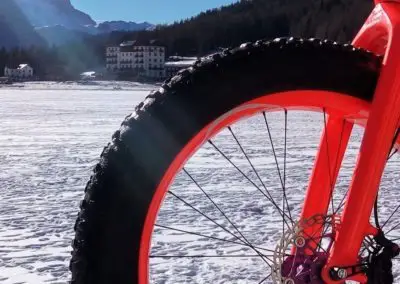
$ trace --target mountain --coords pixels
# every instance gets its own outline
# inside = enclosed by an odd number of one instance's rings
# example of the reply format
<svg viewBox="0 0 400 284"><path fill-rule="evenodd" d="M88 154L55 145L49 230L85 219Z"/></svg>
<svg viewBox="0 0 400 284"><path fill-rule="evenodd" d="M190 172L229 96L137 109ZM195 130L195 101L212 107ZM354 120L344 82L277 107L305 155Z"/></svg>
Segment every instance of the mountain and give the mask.
<svg viewBox="0 0 400 284"><path fill-rule="evenodd" d="M75 30L84 30L88 27L96 25L96 22L88 15L74 8L70 1L71 0L14 0L31 24L33 26L39 28L55 26L62 26L68 29Z"/></svg>
<svg viewBox="0 0 400 284"><path fill-rule="evenodd" d="M62 25L55 25L53 26L48 26L35 28L36 32L46 41L48 45L60 45L68 43L74 41L81 41L87 36L87 32L80 30L72 30Z"/></svg>
<svg viewBox="0 0 400 284"><path fill-rule="evenodd" d="M18 31L23 32L30 30L37 36L42 37L47 44L54 45L52 44L60 45L75 40L81 40L85 35L89 34L93 35L98 34L107 33L115 31L136 31L149 29L154 26L146 22L140 23L117 21L104 22L98 24L87 14L75 8L72 4L70 0L0 0L5 8L0 10L0 14L11 15L16 14L12 11L17 10L20 16L15 22L19 21L19 18L23 18L26 27L21 27ZM11 4L6 6L3 2L8 3L14 3L14 9L9 8ZM31 27L27 27L29 24L35 28L33 32ZM5 27L0 27L0 29L5 29Z"/></svg>
<svg viewBox="0 0 400 284"><path fill-rule="evenodd" d="M8 49L15 47L27 47L33 45L41 46L46 44L31 25L29 21L16 3L12 0L0 0L0 46Z"/></svg>
<svg viewBox="0 0 400 284"><path fill-rule="evenodd" d="M32 44L41 45L41 40L38 33L51 42L63 43L70 41L67 45L55 46L50 49L37 48L35 53L31 49L26 49L20 56L15 52L4 51L0 49L0 68L9 62L29 62L28 55L32 57L31 61L37 62L35 69L41 69L43 74L53 74L53 68L58 67L64 71L59 74L79 74L84 71L104 66L105 58L104 50L106 46L116 45L127 40L141 40L145 41L157 39L166 47L168 55L199 56L211 53L226 47L237 46L242 43L259 39L271 39L284 36L327 38L341 42L350 42L372 9L373 1L367 0L242 0L227 6L203 12L196 16L170 25L161 25L134 32L126 31L120 31L108 32L115 29L126 29L124 22L114 22L95 25L91 18L74 9L68 0L63 0L64 4L55 4L65 11L58 14L68 13L70 22L62 21L63 24L52 25L59 22L48 16L55 21L46 20L47 11L40 11L42 19L32 23L49 25L33 29L27 17L15 2L24 1L25 5L36 5L40 2L50 4L59 0L0 0L0 47L4 45L8 47L17 45L28 46ZM88 36L88 30L94 30L94 35ZM135 27L129 23L128 28ZM2 51L6 55L1 58Z"/></svg>

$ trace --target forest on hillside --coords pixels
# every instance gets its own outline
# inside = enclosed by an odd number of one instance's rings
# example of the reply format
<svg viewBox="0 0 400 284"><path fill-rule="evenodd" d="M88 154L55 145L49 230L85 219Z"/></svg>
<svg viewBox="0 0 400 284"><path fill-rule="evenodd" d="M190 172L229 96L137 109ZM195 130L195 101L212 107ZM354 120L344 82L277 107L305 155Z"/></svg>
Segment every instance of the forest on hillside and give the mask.
<svg viewBox="0 0 400 284"><path fill-rule="evenodd" d="M143 40L158 39L166 46L168 55L174 55L197 56L206 54L222 48L236 46L243 42L286 36L327 38L341 42L349 42L367 17L373 6L373 0L242 0L233 4L204 12L192 18L180 21L170 25L159 25L153 31L130 32L115 32L105 35L87 36L78 42L72 42L67 45L49 48L35 47L28 49L0 50L0 70L6 65L14 65L21 62L31 63L38 70L40 75L56 72L63 76L77 74L88 69L102 67L105 63L104 53L106 45L115 45L125 40Z"/></svg>
<svg viewBox="0 0 400 284"><path fill-rule="evenodd" d="M4 48L0 48L0 78L5 66L11 68L15 68L22 63L29 63L34 69L35 76L42 80L73 80L79 78L79 74L86 70L95 68L99 70L105 66L104 53L104 48L100 45L93 45L92 39L86 39L79 42L74 42L61 46L44 47L32 46L28 48L15 48L8 50Z"/></svg>
<svg viewBox="0 0 400 284"><path fill-rule="evenodd" d="M144 31L136 33L117 33L108 37L108 43L117 43L122 40L135 39L149 39L156 38L165 44L171 54L194 55L203 55L222 47L236 46L243 42L286 36L327 38L341 42L347 42L351 40L366 18L373 7L373 0L247 0L243 0L234 4L216 9L204 12L195 17L166 26L157 26L154 31Z"/></svg>

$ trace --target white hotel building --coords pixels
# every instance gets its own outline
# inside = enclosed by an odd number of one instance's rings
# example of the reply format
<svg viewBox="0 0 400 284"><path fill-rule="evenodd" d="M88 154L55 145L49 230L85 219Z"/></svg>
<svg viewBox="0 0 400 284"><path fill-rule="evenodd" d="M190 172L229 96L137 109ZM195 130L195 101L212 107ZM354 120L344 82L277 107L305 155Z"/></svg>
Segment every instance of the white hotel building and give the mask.
<svg viewBox="0 0 400 284"><path fill-rule="evenodd" d="M111 46L106 48L106 67L108 71L115 72L131 71L137 73L138 75L154 79L165 78L166 75L164 66L165 60L165 47L161 45L157 40L153 40L148 42L132 41L127 41L122 43L118 46Z"/></svg>

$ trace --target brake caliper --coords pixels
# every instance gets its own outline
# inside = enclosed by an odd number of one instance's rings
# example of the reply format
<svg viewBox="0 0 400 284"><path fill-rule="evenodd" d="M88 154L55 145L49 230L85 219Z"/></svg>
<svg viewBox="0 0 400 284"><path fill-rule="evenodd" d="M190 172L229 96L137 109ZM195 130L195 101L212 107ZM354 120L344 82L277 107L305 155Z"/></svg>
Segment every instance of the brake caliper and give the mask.
<svg viewBox="0 0 400 284"><path fill-rule="evenodd" d="M376 245L374 249L370 254L368 258L367 272L368 280L367 284L390 284L394 283L394 280L392 272L392 259L400 254L400 249L398 245L387 239L382 231L380 231L374 238Z"/></svg>

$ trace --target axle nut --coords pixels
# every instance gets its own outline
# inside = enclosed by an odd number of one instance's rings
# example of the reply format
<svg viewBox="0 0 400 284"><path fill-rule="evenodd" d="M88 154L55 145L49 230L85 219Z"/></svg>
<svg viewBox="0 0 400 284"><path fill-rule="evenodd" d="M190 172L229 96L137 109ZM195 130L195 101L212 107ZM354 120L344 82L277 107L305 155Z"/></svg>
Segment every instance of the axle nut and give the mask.
<svg viewBox="0 0 400 284"><path fill-rule="evenodd" d="M341 268L337 271L337 275L339 279L343 279L347 278L347 270L342 268Z"/></svg>
<svg viewBox="0 0 400 284"><path fill-rule="evenodd" d="M301 248L305 246L306 242L306 240L302 237L296 237L295 241L294 242L296 247Z"/></svg>

